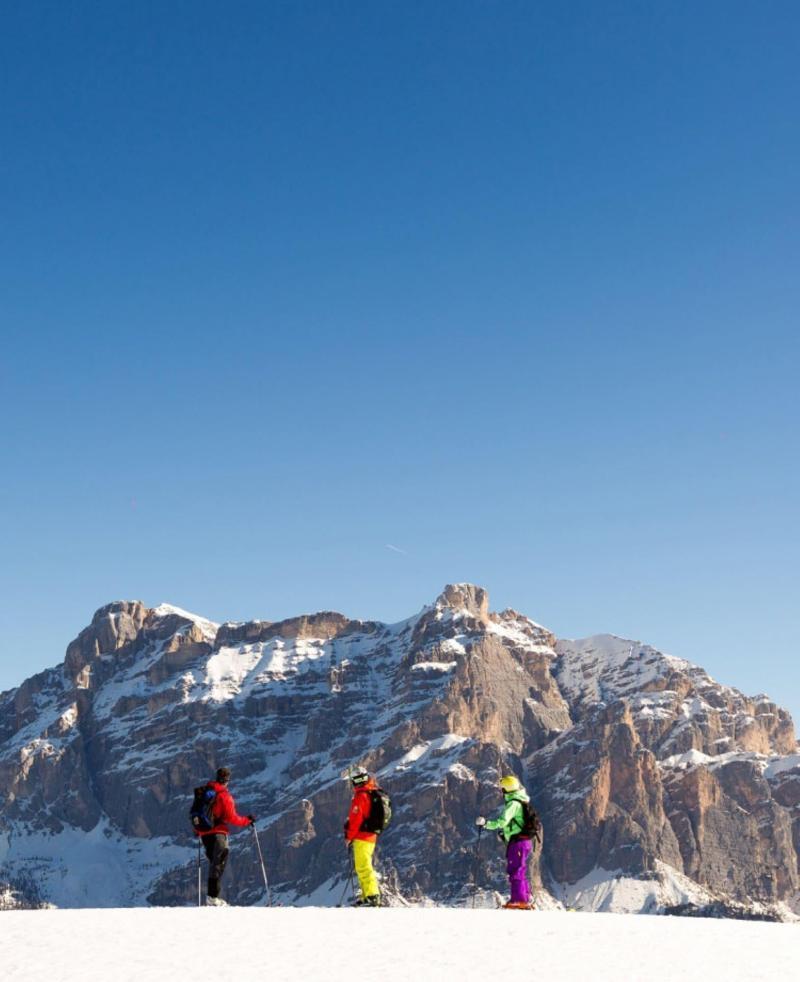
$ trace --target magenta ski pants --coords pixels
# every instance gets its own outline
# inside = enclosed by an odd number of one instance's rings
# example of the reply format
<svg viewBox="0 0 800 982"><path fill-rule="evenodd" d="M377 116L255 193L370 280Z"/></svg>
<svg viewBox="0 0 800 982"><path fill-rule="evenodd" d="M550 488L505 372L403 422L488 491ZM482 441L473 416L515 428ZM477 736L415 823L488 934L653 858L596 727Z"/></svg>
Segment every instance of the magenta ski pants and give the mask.
<svg viewBox="0 0 800 982"><path fill-rule="evenodd" d="M528 877L528 865L532 850L532 841L528 839L509 842L507 849L507 871L510 887L510 902L530 903L531 893Z"/></svg>

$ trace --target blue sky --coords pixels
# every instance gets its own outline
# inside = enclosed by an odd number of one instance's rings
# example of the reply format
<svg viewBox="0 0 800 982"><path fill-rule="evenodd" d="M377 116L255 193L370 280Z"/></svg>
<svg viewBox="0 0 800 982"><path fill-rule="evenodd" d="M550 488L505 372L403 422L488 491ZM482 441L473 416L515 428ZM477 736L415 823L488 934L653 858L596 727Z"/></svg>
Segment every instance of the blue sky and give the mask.
<svg viewBox="0 0 800 982"><path fill-rule="evenodd" d="M453 580L486 585L496 609L512 605L568 637L611 630L697 661L726 683L768 693L800 715L798 580L798 409L800 12L795 3L531 3L30 3L4 8L0 47L0 287L3 341L0 347L0 689L56 661L97 607L113 599L167 600L217 619L278 618L323 607L391 621L409 615Z"/></svg>

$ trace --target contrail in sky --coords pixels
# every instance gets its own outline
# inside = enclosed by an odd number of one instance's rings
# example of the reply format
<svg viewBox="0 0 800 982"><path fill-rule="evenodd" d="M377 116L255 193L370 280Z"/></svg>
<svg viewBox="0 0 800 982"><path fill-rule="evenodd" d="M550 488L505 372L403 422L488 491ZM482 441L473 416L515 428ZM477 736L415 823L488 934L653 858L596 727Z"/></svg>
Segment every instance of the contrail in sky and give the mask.
<svg viewBox="0 0 800 982"><path fill-rule="evenodd" d="M409 555L406 551L395 546L390 544L386 544L386 548L394 552L404 555Z"/></svg>

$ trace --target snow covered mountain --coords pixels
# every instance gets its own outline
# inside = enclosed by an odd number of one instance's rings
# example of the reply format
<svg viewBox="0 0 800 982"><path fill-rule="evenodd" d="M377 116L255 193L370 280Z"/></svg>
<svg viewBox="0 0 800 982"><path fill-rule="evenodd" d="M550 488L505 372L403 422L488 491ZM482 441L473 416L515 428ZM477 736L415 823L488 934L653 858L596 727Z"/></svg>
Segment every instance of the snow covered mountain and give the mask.
<svg viewBox="0 0 800 982"><path fill-rule="evenodd" d="M566 642L512 609L491 614L485 590L464 584L448 586L435 602L399 624L355 621L330 611L283 621L216 624L171 606L119 601L102 608L68 649L64 662L0 696L0 882L62 907L191 903L195 893L197 852L186 820L192 789L223 763L233 768L232 790L242 811L256 813L274 893L285 903L336 903L348 873L340 832L350 792L338 774L354 760L376 770L395 801L396 819L381 842L382 875L389 892L410 902L462 903L476 885L486 894L505 886L500 853L492 839L477 852L473 817L499 807L495 786L498 771L511 769L523 776L544 823L544 846L535 869L540 905L627 911L708 909L782 917L800 909L800 759L791 716L764 696L749 698L714 681L701 669L642 644L607 635ZM225 895L238 903L257 903L263 889L249 831L235 836Z"/></svg>

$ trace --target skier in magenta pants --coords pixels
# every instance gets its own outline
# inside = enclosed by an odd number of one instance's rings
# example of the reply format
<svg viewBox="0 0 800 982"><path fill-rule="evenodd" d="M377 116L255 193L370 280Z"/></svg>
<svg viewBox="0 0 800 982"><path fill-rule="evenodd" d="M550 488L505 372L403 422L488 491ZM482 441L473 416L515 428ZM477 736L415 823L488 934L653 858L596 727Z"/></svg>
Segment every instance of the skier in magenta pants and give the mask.
<svg viewBox="0 0 800 982"><path fill-rule="evenodd" d="M506 845L507 871L510 887L510 899L504 906L509 909L532 909L530 884L528 878L528 865L533 849L533 839L538 836L538 818L529 803L529 798L524 788L516 777L510 775L502 778L499 783L504 795L505 805L502 813L498 818L488 821L482 816L475 819L478 827L497 832Z"/></svg>

